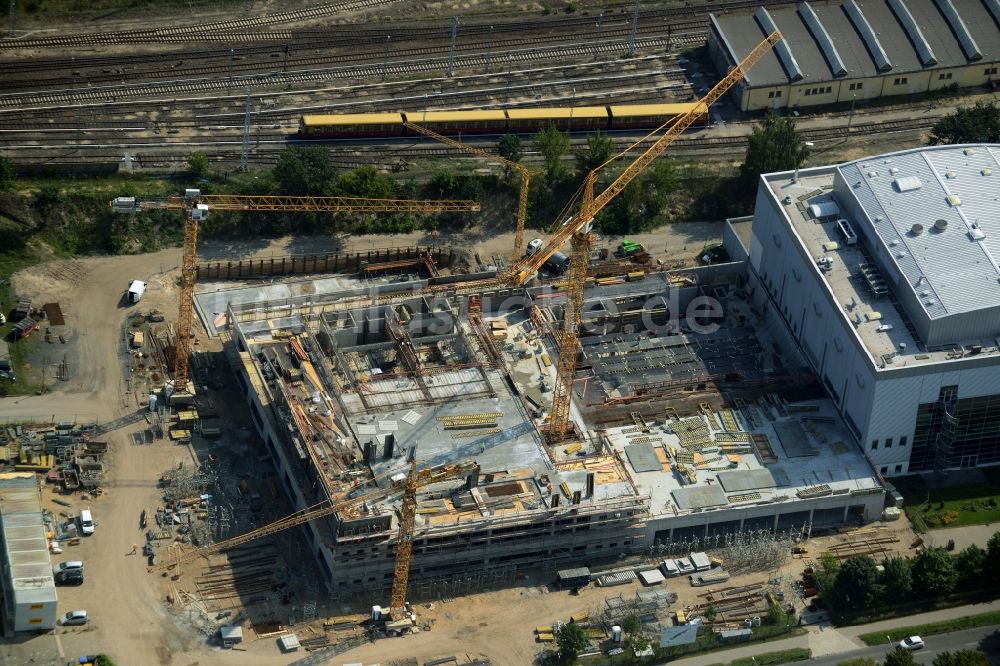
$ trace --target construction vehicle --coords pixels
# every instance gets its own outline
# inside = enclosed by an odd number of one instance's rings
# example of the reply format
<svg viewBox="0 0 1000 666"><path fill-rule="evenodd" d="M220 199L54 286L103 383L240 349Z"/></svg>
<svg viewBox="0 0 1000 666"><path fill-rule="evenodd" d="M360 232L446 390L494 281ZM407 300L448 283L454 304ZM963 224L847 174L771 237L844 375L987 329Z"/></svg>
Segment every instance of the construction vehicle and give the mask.
<svg viewBox="0 0 1000 666"><path fill-rule="evenodd" d="M183 197L171 197L163 199L142 199L134 197L118 197L109 203L115 213L131 214L154 209L185 210L178 317L176 331L173 386L175 392L182 394L188 391L188 367L193 329L193 303L199 222L207 218L209 211L238 211L242 212L263 211L332 212L409 212L418 213L479 211L478 202L457 200L397 200L343 197L218 195L204 195L197 189L186 189Z"/></svg>
<svg viewBox="0 0 1000 666"><path fill-rule="evenodd" d="M624 239L618 248L617 253L619 257L629 257L637 253L646 250L640 242Z"/></svg>
<svg viewBox="0 0 1000 666"><path fill-rule="evenodd" d="M474 147L463 144L458 141L441 135L429 129L406 121L404 126L435 140L471 154L500 162L510 169L518 173L520 177L520 182L518 206L515 218L516 223L514 245L511 261L515 262L520 258L526 220L530 179L535 173L519 163L508 160L502 157Z"/></svg>
<svg viewBox="0 0 1000 666"><path fill-rule="evenodd" d="M556 334L558 353L557 373L546 437L551 444L565 440L570 424L570 404L577 363L577 351L587 273L593 238L592 229L594 217L615 198L686 130L732 87L743 78L750 67L759 62L782 37L776 30L761 42L696 104L686 113L669 125L665 125L586 175L581 192L579 212L566 220L544 246L513 265L503 277L509 285L520 285L529 279L568 239L572 242L563 326ZM633 148L645 143L662 130L657 139L634 160L597 196L594 192L598 172Z"/></svg>

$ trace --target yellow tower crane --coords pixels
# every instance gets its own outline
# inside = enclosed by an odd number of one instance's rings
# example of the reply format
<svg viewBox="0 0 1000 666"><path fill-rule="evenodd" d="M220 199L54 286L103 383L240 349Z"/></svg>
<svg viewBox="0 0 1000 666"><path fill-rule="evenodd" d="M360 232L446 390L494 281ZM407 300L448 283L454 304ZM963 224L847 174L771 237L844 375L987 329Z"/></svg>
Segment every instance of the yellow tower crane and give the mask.
<svg viewBox="0 0 1000 666"><path fill-rule="evenodd" d="M669 127L663 126L649 136L654 136L662 131L658 138L621 172L604 191L595 197L594 190L597 173L604 165L587 174L583 187L579 213L565 221L544 246L528 257L514 264L505 281L516 286L522 284L550 258L566 240L571 240L572 251L566 290L567 298L562 329L556 335L558 351L557 376L546 436L550 442L559 442L565 439L569 430L571 397L577 363L576 359L589 257L592 240L591 230L594 216L606 206L675 141L700 116L708 112L709 106L718 100L746 75L747 70L762 59L782 37L776 30L761 42L696 104L685 114L676 119Z"/></svg>
<svg viewBox="0 0 1000 666"><path fill-rule="evenodd" d="M188 385L188 366L193 328L193 303L199 222L207 218L209 211L242 211L355 212L413 212L418 213L479 211L479 202L456 200L401 200L343 197L225 195L203 195L198 189L187 189L183 197L178 196L158 199L141 199L134 197L119 197L110 202L111 209L119 213L133 213L154 209L185 210L179 303L176 333L173 386L176 392L186 392Z"/></svg>
<svg viewBox="0 0 1000 666"><path fill-rule="evenodd" d="M323 502L294 513L269 524L235 537L206 546L190 549L167 558L149 569L154 572L172 569L180 564L226 551L264 537L325 517L346 512L358 507L396 496L402 491L405 505L407 495L413 495L412 505L415 509L415 493L418 487L477 474L480 468L476 462L464 462L437 466L416 471L414 459L410 459L410 472L404 481L392 483L387 487L358 495L352 498L334 502ZM404 578L398 606L402 608L405 602L405 590L407 582ZM394 579L393 598L393 611L396 605L398 580ZM411 541L413 532L412 518L408 534ZM397 545L397 572L399 568L399 545ZM406 573L409 569L409 554L406 558ZM401 509L400 523L402 523L405 509ZM411 509L410 514L415 516L415 510Z"/></svg>
<svg viewBox="0 0 1000 666"><path fill-rule="evenodd" d="M498 161L519 174L520 180L518 207L515 219L516 226L513 252L511 256L511 262L513 263L520 259L524 252L524 230L526 221L530 179L536 172L530 170L522 164L515 162L481 149L467 145L453 139L444 136L422 126L407 122L405 126L428 137L462 151L488 159Z"/></svg>

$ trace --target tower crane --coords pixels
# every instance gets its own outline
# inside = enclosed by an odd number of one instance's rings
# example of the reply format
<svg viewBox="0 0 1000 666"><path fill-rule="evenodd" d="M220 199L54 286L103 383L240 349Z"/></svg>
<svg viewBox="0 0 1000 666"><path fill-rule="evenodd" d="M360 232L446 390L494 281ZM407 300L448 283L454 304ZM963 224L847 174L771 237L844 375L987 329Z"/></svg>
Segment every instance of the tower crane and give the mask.
<svg viewBox="0 0 1000 666"><path fill-rule="evenodd" d="M178 196L155 199L142 199L134 197L119 197L109 203L114 212L129 214L154 209L181 210L185 211L179 304L176 334L173 387L177 393L187 392L188 382L188 366L193 324L193 303L199 222L207 218L209 211L242 211L355 212L415 212L419 213L475 211L481 210L478 202L458 200L402 200L344 197L225 195L203 195L198 189L187 189L183 197Z"/></svg>
<svg viewBox="0 0 1000 666"><path fill-rule="evenodd" d="M594 190L597 174L607 163L588 173L583 184L580 211L575 215L567 219L543 247L531 255L515 263L505 277L506 283L514 285L522 284L550 258L566 240L571 240L571 258L566 290L567 298L562 329L555 335L558 351L557 376L546 435L549 442L558 442L566 438L570 422L571 395L576 371L576 358L582 315L587 268L593 236L591 232L594 216L617 196L679 137L700 116L745 76L748 69L761 60L783 36L776 30L754 47L746 57L726 74L696 105L665 129L661 126L652 136L663 130L659 137L622 171L600 194L595 196Z"/></svg>
<svg viewBox="0 0 1000 666"><path fill-rule="evenodd" d="M512 263L516 262L522 255L524 251L524 230L526 221L530 179L537 173L518 163L478 148L464 144L451 138L439 134L422 126L407 122L404 126L437 141L474 155L498 161L519 174L520 180L518 207L515 219L516 224L514 246L511 258Z"/></svg>
<svg viewBox="0 0 1000 666"><path fill-rule="evenodd" d="M476 462L465 462L442 465L418 470L411 452L410 470L405 480L391 483L388 487L375 490L335 502L323 502L299 511L269 524L235 537L206 546L191 549L175 555L150 568L151 572L165 572L183 563L229 550L253 541L312 521L395 496L402 491L404 497L401 512L400 546L402 542L402 525L406 511L407 496L412 496L408 542L412 542L413 526L416 502L416 490L420 487L478 473L480 468ZM393 606L395 610L398 595L400 600L398 605L401 609L404 604L407 579L403 578L401 594L397 595L400 550L397 544L397 574L394 579ZM406 549L405 568L408 578L410 547Z"/></svg>

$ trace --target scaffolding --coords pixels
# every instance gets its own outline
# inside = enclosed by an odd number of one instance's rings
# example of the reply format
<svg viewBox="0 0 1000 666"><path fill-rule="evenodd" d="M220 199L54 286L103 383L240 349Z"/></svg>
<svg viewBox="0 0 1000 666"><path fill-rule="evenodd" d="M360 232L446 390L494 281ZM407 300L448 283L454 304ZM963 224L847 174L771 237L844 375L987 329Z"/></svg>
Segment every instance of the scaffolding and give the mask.
<svg viewBox="0 0 1000 666"><path fill-rule="evenodd" d="M649 547L648 553L651 558L658 558L666 556L683 556L692 552L709 551L721 559L729 572L735 574L776 569L781 566L791 552L793 545L807 539L811 528L808 522L799 527L775 531L766 529L708 535L704 537L692 537L670 542L657 541Z"/></svg>

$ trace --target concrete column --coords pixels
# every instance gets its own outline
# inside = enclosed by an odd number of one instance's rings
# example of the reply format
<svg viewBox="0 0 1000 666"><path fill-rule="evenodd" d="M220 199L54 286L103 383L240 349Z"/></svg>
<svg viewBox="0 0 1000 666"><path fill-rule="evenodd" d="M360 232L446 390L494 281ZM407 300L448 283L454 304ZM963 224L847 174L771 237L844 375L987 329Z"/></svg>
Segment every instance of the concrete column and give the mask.
<svg viewBox="0 0 1000 666"><path fill-rule="evenodd" d="M781 514L777 513L776 513L774 517L774 519L773 530L776 532L778 528L779 515Z"/></svg>
<svg viewBox="0 0 1000 666"><path fill-rule="evenodd" d="M846 522L848 518L850 505L846 505L844 508L843 516L842 518L842 522Z"/></svg>

